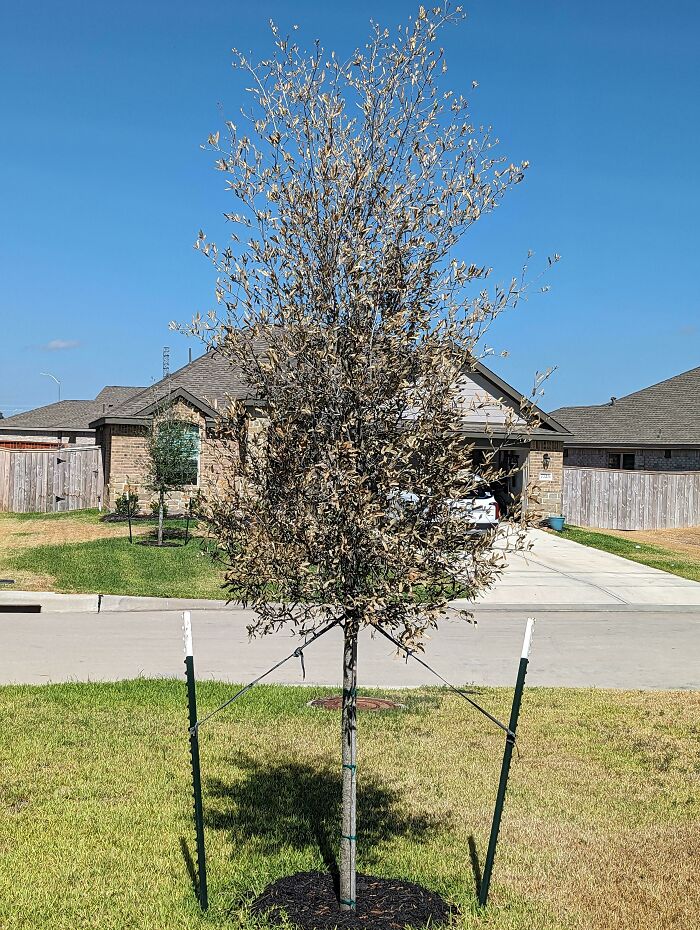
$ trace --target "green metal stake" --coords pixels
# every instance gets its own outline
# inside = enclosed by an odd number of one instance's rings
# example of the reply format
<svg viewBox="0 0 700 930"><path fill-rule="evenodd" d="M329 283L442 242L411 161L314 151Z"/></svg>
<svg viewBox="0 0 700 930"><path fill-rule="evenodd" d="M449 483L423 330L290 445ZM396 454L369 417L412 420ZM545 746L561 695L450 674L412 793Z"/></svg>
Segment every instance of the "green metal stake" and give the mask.
<svg viewBox="0 0 700 930"><path fill-rule="evenodd" d="M529 654L534 623L534 618L528 618L513 699L508 734L507 734L488 848L479 893L479 903L482 907L486 906L500 828L513 750L515 743L517 726L527 670Z"/></svg>
<svg viewBox="0 0 700 930"><path fill-rule="evenodd" d="M183 624L186 676L188 693L190 748L191 753L197 857L198 887L198 896L201 909L208 910L208 898L202 797L196 698L196 687L192 644L191 615L187 610L183 614Z"/></svg>

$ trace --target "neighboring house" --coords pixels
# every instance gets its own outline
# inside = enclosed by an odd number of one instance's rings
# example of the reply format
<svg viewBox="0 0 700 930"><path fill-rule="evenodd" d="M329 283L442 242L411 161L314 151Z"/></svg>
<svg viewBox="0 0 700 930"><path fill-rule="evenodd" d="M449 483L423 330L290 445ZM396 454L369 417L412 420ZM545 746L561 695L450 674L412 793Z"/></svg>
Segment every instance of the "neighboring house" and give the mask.
<svg viewBox="0 0 700 930"><path fill-rule="evenodd" d="M198 440L192 466L193 483L180 494L174 495L173 506L178 507L197 490L212 491L219 476L217 449L212 433L217 417L227 406L229 398L245 401L255 415L255 403L247 386L227 360L212 351L207 353L151 387L132 394L120 403L100 412L88 425L102 449L105 480L104 500L111 507L127 487L139 494L141 507L147 503L151 495L147 487L148 456L147 435L153 416L165 402L174 406L176 416L190 425ZM462 401L465 440L476 447L472 466L478 468L479 458L492 442L498 447L499 464L509 468L517 465L521 469L502 490L505 496L526 497L530 507L544 516L561 513L563 443L568 433L553 417L538 410L539 426L534 431L518 433L522 409L531 406L525 398L481 364L466 377ZM507 421L515 423L514 433L507 437Z"/></svg>
<svg viewBox="0 0 700 930"><path fill-rule="evenodd" d="M131 396L142 391L141 387L110 386L104 388L94 400L65 400L0 420L0 449L40 450L61 448L70 445L96 445L96 431L89 424L98 416L123 403Z"/></svg>
<svg viewBox="0 0 700 930"><path fill-rule="evenodd" d="M552 416L572 433L564 441L564 464L568 466L653 471L700 471L700 366L674 377L620 398L612 398L608 404L576 407L562 407L552 412Z"/></svg>

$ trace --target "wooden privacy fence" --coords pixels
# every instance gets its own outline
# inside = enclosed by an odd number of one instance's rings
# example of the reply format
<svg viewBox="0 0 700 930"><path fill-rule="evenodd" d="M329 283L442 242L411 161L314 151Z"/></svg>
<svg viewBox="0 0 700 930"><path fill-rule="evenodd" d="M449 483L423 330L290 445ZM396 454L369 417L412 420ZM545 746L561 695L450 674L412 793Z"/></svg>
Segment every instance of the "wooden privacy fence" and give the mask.
<svg viewBox="0 0 700 930"><path fill-rule="evenodd" d="M101 450L96 447L76 447L42 451L0 450L0 511L23 513L42 512L47 513L68 511L98 507L103 491L103 476Z"/></svg>
<svg viewBox="0 0 700 930"><path fill-rule="evenodd" d="M700 525L700 472L660 472L571 467L565 466L563 472L563 513L568 523L583 526L626 530L671 528Z"/></svg>

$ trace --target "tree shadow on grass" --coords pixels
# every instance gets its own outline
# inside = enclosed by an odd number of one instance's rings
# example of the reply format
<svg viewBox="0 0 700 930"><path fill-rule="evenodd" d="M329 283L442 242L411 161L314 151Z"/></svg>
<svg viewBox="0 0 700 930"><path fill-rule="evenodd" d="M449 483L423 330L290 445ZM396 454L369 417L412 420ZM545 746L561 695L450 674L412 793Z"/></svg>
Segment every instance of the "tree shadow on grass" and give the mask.
<svg viewBox="0 0 700 930"><path fill-rule="evenodd" d="M243 772L243 777L229 784L219 780L208 781L206 823L212 829L230 831L234 846L249 839L265 852L276 853L283 845L299 850L318 850L327 869L333 877L337 896L339 876L336 854L340 834L341 772L328 766L312 766L290 760L268 762L256 760L249 755L236 756L235 766ZM358 843L364 855L380 843L398 835L417 842L438 824L435 818L410 813L411 799L382 784L369 774L360 772L358 780ZM211 798L224 802L218 810Z"/></svg>

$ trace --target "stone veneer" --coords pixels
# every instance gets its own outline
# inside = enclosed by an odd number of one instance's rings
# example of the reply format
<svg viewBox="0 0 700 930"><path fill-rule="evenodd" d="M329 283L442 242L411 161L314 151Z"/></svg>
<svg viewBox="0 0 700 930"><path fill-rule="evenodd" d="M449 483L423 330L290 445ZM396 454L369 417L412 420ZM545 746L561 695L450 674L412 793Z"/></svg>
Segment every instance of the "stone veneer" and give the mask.
<svg viewBox="0 0 700 930"><path fill-rule="evenodd" d="M563 465L563 441L533 439L528 456L527 469L527 511L544 519L549 516L562 515ZM544 466L544 454L549 455L549 464L546 470ZM539 478L543 474L552 475L551 480Z"/></svg>

